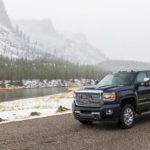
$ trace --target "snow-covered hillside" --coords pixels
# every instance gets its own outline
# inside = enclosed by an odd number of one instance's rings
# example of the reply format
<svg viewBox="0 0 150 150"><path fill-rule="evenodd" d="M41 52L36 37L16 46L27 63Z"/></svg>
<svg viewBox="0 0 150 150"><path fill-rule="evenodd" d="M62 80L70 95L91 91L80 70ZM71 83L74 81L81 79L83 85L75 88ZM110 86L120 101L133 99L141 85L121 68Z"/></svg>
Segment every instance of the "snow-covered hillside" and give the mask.
<svg viewBox="0 0 150 150"><path fill-rule="evenodd" d="M18 24L21 30L25 31L28 35L30 35L32 39L42 42L47 48L48 46L47 52L49 52L59 57L72 62L74 63L85 64L96 64L106 60L106 57L102 54L100 50L91 45L86 38L86 36L82 33L69 33L62 34L57 32L52 23L50 20L22 20L18 21L14 21L14 24Z"/></svg>
<svg viewBox="0 0 150 150"><path fill-rule="evenodd" d="M42 51L43 47L38 44L39 43L34 42L30 43L29 39L22 36L22 37L18 35L13 31L7 28L2 25L0 25L0 55L11 58L23 58L32 59L43 56L45 54Z"/></svg>
<svg viewBox="0 0 150 150"><path fill-rule="evenodd" d="M13 29L11 22L6 11L4 4L2 0L0 0L0 24L5 26L6 27L10 29Z"/></svg>
<svg viewBox="0 0 150 150"><path fill-rule="evenodd" d="M7 13L4 5L3 0L0 0L0 55L11 58L20 58L33 59L41 57L43 58L52 56L55 57L61 58L74 63L83 64L97 64L101 62L106 60L106 58L99 50L95 48L91 45L89 43L85 36L81 33L73 34L72 33L68 34L61 34L56 31L51 21L49 20L40 20L42 21L37 20L23 21L14 22L13 24L18 24L19 26L14 25L13 27L12 24Z"/></svg>
<svg viewBox="0 0 150 150"><path fill-rule="evenodd" d="M3 1L4 0L0 0L0 55L5 57L14 58L18 58L33 59L46 56L46 55L49 56L47 53L43 52L44 46L40 43L34 40L31 41L28 35L18 29L13 27L8 15L7 14Z"/></svg>

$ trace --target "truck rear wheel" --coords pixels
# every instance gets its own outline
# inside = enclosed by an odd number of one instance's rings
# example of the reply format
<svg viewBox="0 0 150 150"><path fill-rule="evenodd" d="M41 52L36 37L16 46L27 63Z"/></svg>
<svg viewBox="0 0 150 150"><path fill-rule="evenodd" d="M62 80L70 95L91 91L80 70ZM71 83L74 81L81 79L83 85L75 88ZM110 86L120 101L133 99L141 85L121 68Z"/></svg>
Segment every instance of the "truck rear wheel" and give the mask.
<svg viewBox="0 0 150 150"><path fill-rule="evenodd" d="M128 104L124 105L120 113L119 122L119 126L120 124L121 128L127 129L132 127L134 125L135 115L135 111L132 105L131 104Z"/></svg>

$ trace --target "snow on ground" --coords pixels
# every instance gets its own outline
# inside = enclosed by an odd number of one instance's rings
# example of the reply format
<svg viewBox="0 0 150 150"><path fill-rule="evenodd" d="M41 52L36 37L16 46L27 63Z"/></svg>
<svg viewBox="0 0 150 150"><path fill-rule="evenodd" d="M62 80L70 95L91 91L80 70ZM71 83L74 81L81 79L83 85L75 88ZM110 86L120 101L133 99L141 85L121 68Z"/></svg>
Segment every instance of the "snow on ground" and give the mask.
<svg viewBox="0 0 150 150"><path fill-rule="evenodd" d="M49 96L35 98L16 100L17 101L4 102L0 103L0 119L3 121L13 121L23 119L28 119L34 117L35 117L35 116L32 116L31 113L36 113L36 118L37 117L40 116L40 117L51 116L57 114L57 111L60 106L64 107L70 110L71 110L71 106L73 101L73 91L65 93L57 94ZM59 113L61 113L60 111Z"/></svg>

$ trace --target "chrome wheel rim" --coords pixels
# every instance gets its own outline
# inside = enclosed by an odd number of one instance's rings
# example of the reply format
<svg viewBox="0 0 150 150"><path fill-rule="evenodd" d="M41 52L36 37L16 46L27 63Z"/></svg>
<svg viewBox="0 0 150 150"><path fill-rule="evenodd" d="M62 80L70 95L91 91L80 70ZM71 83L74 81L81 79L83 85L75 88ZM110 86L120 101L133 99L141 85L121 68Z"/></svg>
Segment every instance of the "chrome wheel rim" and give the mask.
<svg viewBox="0 0 150 150"><path fill-rule="evenodd" d="M124 118L124 123L128 126L129 126L133 123L134 119L134 113L132 109L130 108L126 108L124 111L124 116L123 114Z"/></svg>

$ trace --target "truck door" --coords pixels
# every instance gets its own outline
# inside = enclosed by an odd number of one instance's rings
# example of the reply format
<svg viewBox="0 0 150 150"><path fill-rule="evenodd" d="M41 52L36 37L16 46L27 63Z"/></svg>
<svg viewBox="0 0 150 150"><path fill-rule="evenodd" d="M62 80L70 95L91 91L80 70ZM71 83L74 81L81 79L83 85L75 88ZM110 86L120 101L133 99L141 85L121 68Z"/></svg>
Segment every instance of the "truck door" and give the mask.
<svg viewBox="0 0 150 150"><path fill-rule="evenodd" d="M143 84L139 84L137 91L138 96L138 100L139 108L142 110L150 108L150 86L144 86L144 84L142 85ZM144 83L144 79L147 78L148 78L147 73L145 72L142 72L138 73L136 80L137 83Z"/></svg>

